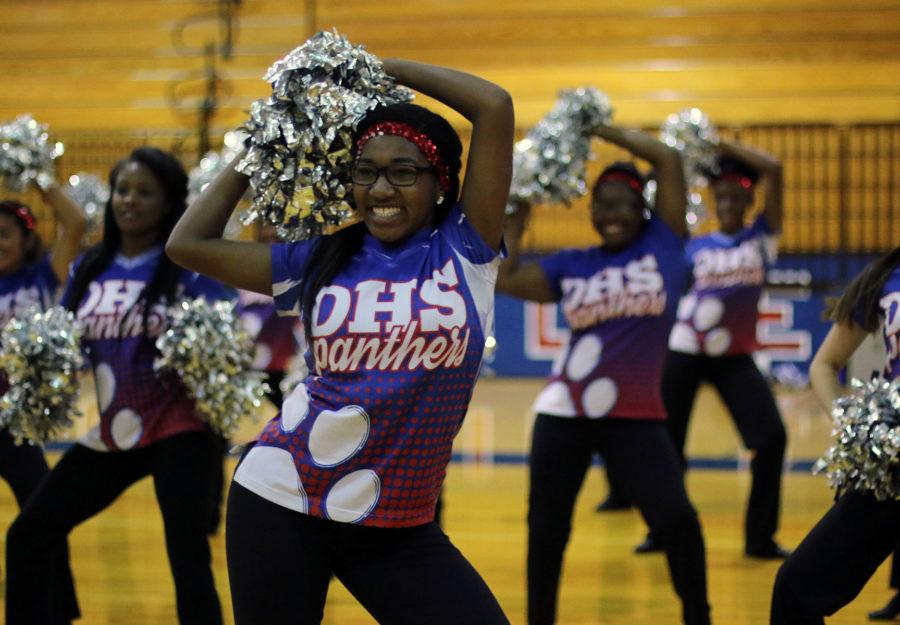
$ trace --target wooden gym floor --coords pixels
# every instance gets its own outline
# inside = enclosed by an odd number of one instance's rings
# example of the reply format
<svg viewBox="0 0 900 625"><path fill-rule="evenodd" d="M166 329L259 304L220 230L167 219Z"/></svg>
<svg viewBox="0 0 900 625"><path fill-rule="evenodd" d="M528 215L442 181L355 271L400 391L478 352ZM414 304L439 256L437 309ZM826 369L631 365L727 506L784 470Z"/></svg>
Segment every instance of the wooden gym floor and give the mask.
<svg viewBox="0 0 900 625"><path fill-rule="evenodd" d="M445 530L485 578L514 625L524 624L525 586L524 575L527 472L522 461L531 425L530 403L542 385L542 380L485 379L479 382L467 422L457 440L457 461L451 465L446 484ZM558 621L561 625L675 625L680 623L679 608L662 555L633 556L632 549L643 537L645 528L636 511L596 514L593 509L607 491L601 468L590 472L580 495L564 569ZM71 556L84 622L93 625L168 625L176 622L173 589L164 547L161 522L149 479L129 489L113 506L76 529L70 537ZM689 453L704 466L688 473L689 492L701 515L706 540L710 591L714 622L720 625L756 625L768 622L768 605L777 563L748 560L742 556L742 516L749 485L747 457L714 391L703 389L698 402L689 439ZM793 548L830 505L832 494L823 478L793 466L785 475L780 541ZM815 459L828 445L830 425L806 390L778 389L778 400L789 429L789 463ZM888 597L888 567L884 564L857 600L827 622L834 625L863 624L866 612L881 606ZM334 583L326 609L325 625L372 625L374 621L338 583ZM212 538L215 572L227 624L232 622L222 532ZM4 483L0 487L0 524L5 528L17 512L12 495ZM251 439L260 424L246 423L236 440ZM60 454L49 453L51 464ZM90 415L80 429L90 424ZM229 475L235 462L230 458Z"/></svg>

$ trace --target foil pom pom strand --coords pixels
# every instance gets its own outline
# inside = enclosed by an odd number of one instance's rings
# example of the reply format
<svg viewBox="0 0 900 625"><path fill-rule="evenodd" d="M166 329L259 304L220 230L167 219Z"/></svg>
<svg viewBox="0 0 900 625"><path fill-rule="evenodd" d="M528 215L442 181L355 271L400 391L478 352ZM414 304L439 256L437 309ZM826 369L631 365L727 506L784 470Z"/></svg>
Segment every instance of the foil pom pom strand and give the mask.
<svg viewBox="0 0 900 625"><path fill-rule="evenodd" d="M850 395L836 400L832 411L834 443L816 463L814 473L825 473L831 486L839 491L849 489L868 492L880 501L900 500L900 379L889 381L879 378L866 382L855 380L851 383L855 391Z"/></svg>
<svg viewBox="0 0 900 625"><path fill-rule="evenodd" d="M507 214L516 212L520 204L560 203L569 204L572 200L587 194L586 171L586 162L592 158L590 143L598 128L611 122L613 110L608 97L593 86L561 91L557 101L551 111L528 132L525 138L514 144L513 173Z"/></svg>
<svg viewBox="0 0 900 625"><path fill-rule="evenodd" d="M718 131L707 115L697 108L690 108L672 114L667 117L660 130L660 140L681 153L686 175L689 181L696 176L704 177L715 168L717 148L719 142Z"/></svg>
<svg viewBox="0 0 900 625"><path fill-rule="evenodd" d="M54 160L64 153L63 143L51 141L46 125L40 124L29 115L22 115L10 122L0 125L0 176L8 189L17 192L25 191L29 183L34 180L42 190L48 190L55 182L55 169Z"/></svg>
<svg viewBox="0 0 900 625"><path fill-rule="evenodd" d="M235 312L235 303L227 301L208 302L202 298L185 300L169 308L167 312L167 330L157 339L156 346L161 353L154 364L155 371L171 371L177 374L194 400L197 414L214 429L226 437L231 435L245 416L255 417L268 386L262 381L263 373L252 371L253 344Z"/></svg>
<svg viewBox="0 0 900 625"><path fill-rule="evenodd" d="M63 190L83 211L86 219L85 231L82 240L83 244L88 245L97 240L102 234L105 209L110 193L108 185L98 176L82 172L78 172L69 177L68 181Z"/></svg>
<svg viewBox="0 0 900 625"><path fill-rule="evenodd" d="M241 220L247 225L258 219L277 226L279 237L289 241L303 240L320 234L328 227L343 224L351 215L349 200L353 156L352 134L368 111L378 106L412 100L412 91L397 85L384 71L381 61L362 46L355 46L337 32L324 31L317 34L271 66L264 77L272 86L272 95L251 105L250 119L243 125L249 136L246 142L247 154L237 166L238 171L249 176L254 203Z"/></svg>
<svg viewBox="0 0 900 625"><path fill-rule="evenodd" d="M708 212L700 190L707 186L707 176L715 167L719 140L717 128L700 109L691 108L669 115L662 125L659 136L662 141L679 152L682 157L687 189L686 220L689 229L694 230L706 220Z"/></svg>
<svg viewBox="0 0 900 625"><path fill-rule="evenodd" d="M81 415L76 406L79 393L78 374L84 363L80 346L81 330L73 314L60 307L54 307L42 312L35 307L10 320L0 333L0 365L7 378L10 388L0 400L0 425L8 429L17 442L28 441L41 444L59 437L73 422L73 418Z"/></svg>

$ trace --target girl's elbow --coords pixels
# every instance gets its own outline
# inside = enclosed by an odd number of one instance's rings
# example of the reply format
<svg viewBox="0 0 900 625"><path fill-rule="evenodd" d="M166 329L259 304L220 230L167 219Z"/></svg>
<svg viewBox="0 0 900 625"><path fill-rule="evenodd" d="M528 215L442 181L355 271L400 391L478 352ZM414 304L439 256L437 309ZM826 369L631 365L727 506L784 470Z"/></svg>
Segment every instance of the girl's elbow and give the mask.
<svg viewBox="0 0 900 625"><path fill-rule="evenodd" d="M186 246L184 246L177 236L173 233L166 242L165 251L166 255L175 263L181 265L185 258Z"/></svg>

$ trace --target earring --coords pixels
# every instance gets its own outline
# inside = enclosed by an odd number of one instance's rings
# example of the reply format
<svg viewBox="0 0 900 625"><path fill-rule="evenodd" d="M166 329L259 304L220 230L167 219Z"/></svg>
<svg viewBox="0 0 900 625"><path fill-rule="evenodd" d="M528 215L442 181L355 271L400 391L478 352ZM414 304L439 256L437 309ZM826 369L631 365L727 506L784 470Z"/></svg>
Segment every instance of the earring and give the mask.
<svg viewBox="0 0 900 625"><path fill-rule="evenodd" d="M442 204L444 200L444 196L443 193L439 193L436 203L438 204Z"/></svg>

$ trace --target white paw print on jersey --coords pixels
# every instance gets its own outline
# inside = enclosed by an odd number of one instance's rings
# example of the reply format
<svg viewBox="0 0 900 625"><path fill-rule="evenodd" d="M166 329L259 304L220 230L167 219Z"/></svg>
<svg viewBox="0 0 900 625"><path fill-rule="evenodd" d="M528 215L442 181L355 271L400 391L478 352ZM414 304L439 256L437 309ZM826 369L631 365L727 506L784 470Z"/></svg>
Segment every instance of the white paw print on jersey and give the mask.
<svg viewBox="0 0 900 625"><path fill-rule="evenodd" d="M111 436L117 448L123 450L130 449L136 445L140 439L142 434L142 420L140 416L131 409L125 408L116 413L111 420Z"/></svg>
<svg viewBox="0 0 900 625"><path fill-rule="evenodd" d="M253 475L265 475L268 487L287 498L280 498L278 503L298 512L308 513L308 499L294 463L293 457L290 451L276 447L256 445L252 448L242 460L235 474L235 480L239 483L246 484L254 481Z"/></svg>
<svg viewBox="0 0 900 625"><path fill-rule="evenodd" d="M605 377L592 381L586 388L582 396L582 403L585 411L588 417L595 418L603 417L607 415L616 403L618 395L618 390L614 381L609 378Z"/></svg>
<svg viewBox="0 0 900 625"><path fill-rule="evenodd" d="M377 473L368 469L360 469L344 476L331 487L325 499L325 511L329 519L341 522L352 523L360 521L370 514L375 507L380 497L380 481Z"/></svg>
<svg viewBox="0 0 900 625"><path fill-rule="evenodd" d="M602 352L602 344L599 338L593 335L584 335L571 350L566 367L566 374L569 379L575 381L580 381L587 377L599 364Z"/></svg>
<svg viewBox="0 0 900 625"><path fill-rule="evenodd" d="M682 297L679 301L677 309L677 319L683 321L688 321L693 314L697 301L697 297L691 293Z"/></svg>
<svg viewBox="0 0 900 625"><path fill-rule="evenodd" d="M690 325L682 321L675 323L669 335L669 348L675 351L694 354L698 353L700 350L698 335Z"/></svg>
<svg viewBox="0 0 900 625"><path fill-rule="evenodd" d="M370 420L364 409L358 406L347 406L338 411L323 411L317 416L309 434L308 445L311 457L316 464L323 467L334 467L345 462L354 456L364 445L368 438L370 429Z"/></svg>
<svg viewBox="0 0 900 625"><path fill-rule="evenodd" d="M566 368L566 374L569 380L576 382L583 380L599 366L602 357L603 347L601 339L594 335L584 335L571 349ZM590 382L580 398L585 415L594 418L606 416L615 405L618 395L618 388L612 379L605 377ZM562 384L563 388L556 392L560 394L562 403L573 404L570 391L568 386Z"/></svg>
<svg viewBox="0 0 900 625"><path fill-rule="evenodd" d="M724 311L724 304L720 299L713 297L704 297L697 305L693 315L694 328L701 332L705 332L715 327L721 321Z"/></svg>
<svg viewBox="0 0 900 625"><path fill-rule="evenodd" d="M705 335L703 348L705 353L710 356L720 356L726 353L731 343L731 333L725 328L716 328Z"/></svg>
<svg viewBox="0 0 900 625"><path fill-rule="evenodd" d="M293 432L301 422L305 419L309 412L309 401L308 392L305 384L298 384L284 401L281 407L281 419L280 426L283 432Z"/></svg>
<svg viewBox="0 0 900 625"><path fill-rule="evenodd" d="M106 363L100 363L95 370L95 378L99 408L101 413L105 412L110 406L115 395L116 379L112 367Z"/></svg>

